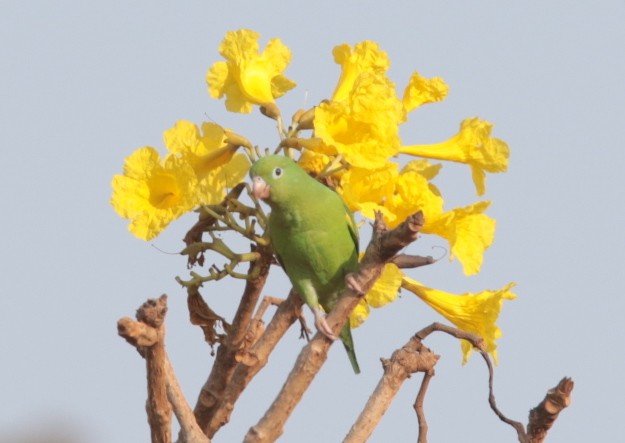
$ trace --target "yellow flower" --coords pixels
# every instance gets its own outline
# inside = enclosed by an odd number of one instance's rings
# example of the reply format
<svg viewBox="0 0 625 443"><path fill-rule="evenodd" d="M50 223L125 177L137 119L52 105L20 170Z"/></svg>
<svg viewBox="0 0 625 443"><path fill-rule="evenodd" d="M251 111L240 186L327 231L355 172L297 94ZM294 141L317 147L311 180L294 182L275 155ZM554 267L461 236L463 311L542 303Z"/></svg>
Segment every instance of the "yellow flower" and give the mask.
<svg viewBox="0 0 625 443"><path fill-rule="evenodd" d="M227 61L217 62L209 69L206 78L211 96L215 98L226 96L226 107L229 112L250 113L254 104L264 106L271 106L276 98L280 97L296 85L281 73L290 63L291 51L278 39L271 39L262 54L259 51L258 39L261 35L253 31L244 29L236 31L228 32L220 45L219 52Z"/></svg>
<svg viewBox="0 0 625 443"><path fill-rule="evenodd" d="M349 319L350 327L353 329L361 325L368 317L370 313L369 305L364 298L361 298L358 304L351 313Z"/></svg>
<svg viewBox="0 0 625 443"><path fill-rule="evenodd" d="M182 159L172 155L167 156L163 162L157 151L151 147L145 147L139 149L126 159L123 175L114 175L112 183L113 192L110 202L117 213L122 217L130 220L129 230L136 236L144 240L149 240L155 237L171 222L192 209L198 204L197 195L197 180L193 169Z"/></svg>
<svg viewBox="0 0 625 443"><path fill-rule="evenodd" d="M323 140L323 145L310 146L310 149L317 150L328 155L341 155L351 165L362 168L375 169L383 166L389 158L397 154L400 146L398 125L405 121L405 113L402 102L397 98L394 86L384 75L375 75L366 73L360 75L354 84L347 100L323 103L315 109L315 136Z"/></svg>
<svg viewBox="0 0 625 443"><path fill-rule="evenodd" d="M199 175L202 171L209 170L221 166L229 161L234 154L238 146L228 146L226 134L225 130L220 126L216 124L207 122L202 124L202 134L195 123L181 120L177 121L175 125L164 133L164 143L168 150L173 154L178 154L185 158L194 168Z"/></svg>
<svg viewBox="0 0 625 443"><path fill-rule="evenodd" d="M403 275L402 271L393 263L387 263L384 267L382 274L369 291L364 297L369 305L374 308L379 308L391 302L396 300L400 288L402 283Z"/></svg>
<svg viewBox="0 0 625 443"><path fill-rule="evenodd" d="M228 189L233 187L244 180L250 165L248 158L244 155L240 154L236 154L228 163L221 167L215 169L201 179L198 184L198 189L199 199L202 204L215 204L221 202L225 196Z"/></svg>
<svg viewBox="0 0 625 443"><path fill-rule="evenodd" d="M418 107L428 103L442 101L447 95L449 88L442 78L438 77L427 79L421 76L418 72L414 72L411 77L407 86L405 89L402 101L407 112L411 111Z"/></svg>
<svg viewBox="0 0 625 443"><path fill-rule="evenodd" d="M409 162L402 170L395 182L395 189L391 198L386 201L385 206L389 212L393 214L394 218L385 220L387 224L390 228L394 228L402 222L409 216L420 210L423 211L427 225L429 220L437 218L442 212L444 201L439 192L439 190L428 181L435 177L441 165L431 165L425 160Z"/></svg>
<svg viewBox="0 0 625 443"><path fill-rule="evenodd" d="M384 75L390 63L385 52L381 51L376 43L365 41L355 45L354 49L345 44L335 47L333 52L336 62L342 66L341 75L331 101L324 102L315 108L313 124L316 136L309 138L293 138L283 141L282 145L299 149L303 148L329 156L341 156L347 163L358 168L375 169L382 168L389 158L397 154L401 145L398 126L406 120L406 114L403 103L396 95L395 85Z"/></svg>
<svg viewBox="0 0 625 443"><path fill-rule="evenodd" d="M333 159L329 156L306 149L303 149L299 158L297 161L300 167L312 175L317 176L326 169L327 166L332 163Z"/></svg>
<svg viewBox="0 0 625 443"><path fill-rule="evenodd" d="M335 63L341 65L341 75L332 97L332 101L341 101L347 99L350 94L357 79L363 73L383 74L389 68L390 62L386 53L380 49L377 43L369 41L363 41L355 45L353 50L348 44L344 44L334 47L333 52Z"/></svg>
<svg viewBox="0 0 625 443"><path fill-rule="evenodd" d="M451 258L458 258L466 275L479 273L485 250L493 243L495 230L495 220L483 213L491 203L487 200L462 208L457 208L443 213L444 201L438 188L430 182L438 173L442 165L432 165L426 160L416 160L408 163L398 174L396 162L387 162L383 167L374 170L352 167L342 175L338 191L349 208L354 212L359 211L365 218L374 219L376 210L382 212L386 225L390 228L394 228L417 211L423 211L426 220L422 233L439 235L448 241L451 249Z"/></svg>
<svg viewBox="0 0 625 443"><path fill-rule="evenodd" d="M350 326L353 328L360 326L366 319L369 315L370 311L369 307L378 308L396 300L402 281L403 274L397 266L391 263L387 263L384 267L382 274L370 290L360 301L350 316Z"/></svg>
<svg viewBox="0 0 625 443"><path fill-rule="evenodd" d="M385 200L392 195L398 175L397 164L391 162L387 162L381 167L374 170L353 167L346 171L341 178L341 185L338 190L348 207L353 211L363 211L364 205L368 203L378 206L382 206ZM369 218L374 218L373 213L362 214Z"/></svg>
<svg viewBox="0 0 625 443"><path fill-rule="evenodd" d="M478 195L482 195L485 191L485 172L503 172L507 170L509 154L508 145L503 141L490 136L493 124L477 118L463 120L459 133L448 140L439 144L402 146L398 152L423 157L465 163L471 167L473 179Z"/></svg>
<svg viewBox="0 0 625 443"><path fill-rule="evenodd" d="M198 185L198 201L203 204L212 204L220 202L223 198L227 187L231 187L242 181L249 168L249 163L244 155L234 155L239 146L229 143L229 132L216 124L207 122L203 123L201 133L196 125L187 121L179 121L164 133L164 143L170 152L179 156L192 167L196 174Z"/></svg>
<svg viewBox="0 0 625 443"><path fill-rule="evenodd" d="M512 300L517 296L509 290L516 285L513 282L498 290L486 290L476 294L470 293L456 295L423 286L408 277L403 277L402 287L414 293L435 310L460 329L469 332L476 334L483 338L485 343L485 350L492 355L497 364L496 340L501 337L501 331L496 324L504 300ZM464 340L460 343L463 354L463 364L466 363L472 351L472 346Z"/></svg>
<svg viewBox="0 0 625 443"><path fill-rule="evenodd" d="M439 217L426 222L422 230L423 233L436 234L448 240L451 248L451 258L457 257L463 266L463 270L466 275L472 275L479 272L483 259L484 252L493 243L495 231L495 220L483 213L490 205L490 201L484 201L462 208L458 208L440 215Z"/></svg>

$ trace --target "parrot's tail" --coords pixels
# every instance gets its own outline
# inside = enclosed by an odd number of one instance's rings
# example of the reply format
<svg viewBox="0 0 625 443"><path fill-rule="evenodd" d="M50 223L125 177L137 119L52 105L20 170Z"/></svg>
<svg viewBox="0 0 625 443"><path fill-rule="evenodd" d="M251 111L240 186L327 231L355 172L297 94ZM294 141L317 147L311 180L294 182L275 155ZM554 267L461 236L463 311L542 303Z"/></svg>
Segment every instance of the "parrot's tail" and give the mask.
<svg viewBox="0 0 625 443"><path fill-rule="evenodd" d="M339 335L343 343L348 355L348 357L355 373L358 374L360 373L359 365L356 357L354 345L351 333L351 329L348 321L342 329Z"/></svg>

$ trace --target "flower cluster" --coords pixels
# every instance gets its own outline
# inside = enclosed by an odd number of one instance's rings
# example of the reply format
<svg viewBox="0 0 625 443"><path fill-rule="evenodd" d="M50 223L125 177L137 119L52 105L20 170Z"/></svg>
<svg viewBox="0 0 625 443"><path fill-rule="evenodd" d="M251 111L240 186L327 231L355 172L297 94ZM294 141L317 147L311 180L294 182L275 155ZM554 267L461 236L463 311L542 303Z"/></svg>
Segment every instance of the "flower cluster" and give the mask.
<svg viewBox="0 0 625 443"><path fill-rule="evenodd" d="M237 149L241 147L251 148L250 144L243 138L213 123L203 123L201 130L193 123L186 121L179 121L164 133L164 143L169 153L163 160L155 148L149 146L138 149L126 159L123 175L115 175L112 184L113 190L111 204L119 215L130 220L129 230L136 236L144 240L150 240L155 237L175 219L201 205L218 203L223 199L226 189L235 185L243 179L250 165L247 156L237 153Z"/></svg>
<svg viewBox="0 0 625 443"><path fill-rule="evenodd" d="M296 85L283 74L291 59L290 49L278 39L271 39L261 53L258 44L259 34L247 29L227 33L218 50L226 61L215 62L206 74L209 94L215 98L225 98L226 109L231 112L250 113L256 105L264 115L277 121L280 139L278 148L297 160L303 168L336 188L350 209L369 219L381 212L387 225L393 227L418 210L423 211L426 222L421 232L442 237L448 242L452 258L458 258L466 275L478 274L486 250L494 240L495 221L485 213L491 202L479 201L463 207L447 209L441 192L433 182L441 170L443 160L469 165L478 197L486 193L486 174L507 171L509 151L506 143L492 136L492 124L475 116L462 121L458 133L440 143L425 145L403 143L399 130L411 111L426 104L442 101L448 95L448 85L439 77L427 79L414 71L400 97L386 72L391 64L386 53L375 42L365 41L352 46L343 43L333 49L334 60L342 69L332 96L309 111L300 110L295 113L291 125L286 129L276 100ZM123 175L114 176L111 204L120 215L130 220L130 231L142 239L154 238L174 219L200 205L220 202L226 189L241 180L257 153L246 139L213 123L203 123L200 129L190 122L180 121L164 133L164 144L170 153L162 160L155 148L143 147L127 158ZM353 327L360 325L369 314L370 308L380 307L394 300L401 288L415 294L461 329L482 335L489 351L496 355L495 339L501 334L495 323L504 299L514 299L510 284L497 291L484 291L478 294L453 295L423 286L409 278L395 266L388 264L382 277L353 312L350 321ZM463 343L465 360L471 350ZM397 158L407 159L399 165Z"/></svg>

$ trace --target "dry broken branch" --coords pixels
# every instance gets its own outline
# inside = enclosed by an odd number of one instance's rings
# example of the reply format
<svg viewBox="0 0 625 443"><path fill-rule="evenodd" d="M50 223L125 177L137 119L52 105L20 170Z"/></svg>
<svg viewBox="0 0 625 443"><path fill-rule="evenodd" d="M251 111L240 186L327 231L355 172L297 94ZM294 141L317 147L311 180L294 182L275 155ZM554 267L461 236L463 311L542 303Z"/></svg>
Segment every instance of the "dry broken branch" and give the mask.
<svg viewBox="0 0 625 443"><path fill-rule="evenodd" d="M559 382L557 386L549 390L541 403L530 411L527 430L529 443L540 443L544 441L548 431L552 426L561 411L572 403L571 394L575 384L571 378L565 377Z"/></svg>
<svg viewBox="0 0 625 443"><path fill-rule="evenodd" d="M345 438L344 443L357 443L366 441L378 424L405 380L416 372L424 372L427 378L423 379L422 390L426 389L429 378L433 375L434 367L440 357L422 344L418 336L413 336L404 346L393 353L390 359L381 359L384 371L383 375L377 386L367 402L361 413ZM419 395L424 398L425 391Z"/></svg>
<svg viewBox="0 0 625 443"><path fill-rule="evenodd" d="M118 334L135 347L146 360L148 387L148 398L146 407L151 433L151 442L166 443L171 442L171 416L173 410L181 426L182 441L188 443L211 443L201 431L196 423L190 407L186 401L176 378L165 350L164 341L165 334L164 321L167 310L167 295L162 295L159 299L146 301L137 311L135 320L125 317L118 321Z"/></svg>
<svg viewBox="0 0 625 443"><path fill-rule="evenodd" d="M146 301L136 312L137 322L127 317L118 320L118 333L130 343L134 345L145 358L147 367L148 395L146 407L151 434L151 442L156 443L171 443L171 424L172 408L167 398L167 381L165 368L164 327L164 318L167 311L167 295L162 295L159 299Z"/></svg>

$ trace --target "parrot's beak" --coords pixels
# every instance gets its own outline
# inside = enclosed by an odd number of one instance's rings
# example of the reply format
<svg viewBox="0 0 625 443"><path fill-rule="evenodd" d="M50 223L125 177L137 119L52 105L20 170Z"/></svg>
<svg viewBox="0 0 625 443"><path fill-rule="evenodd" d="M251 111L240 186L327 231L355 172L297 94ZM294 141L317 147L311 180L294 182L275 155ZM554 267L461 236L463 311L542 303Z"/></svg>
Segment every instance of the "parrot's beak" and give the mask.
<svg viewBox="0 0 625 443"><path fill-rule="evenodd" d="M261 177L257 176L252 178L252 194L255 198L264 200L269 198L270 194L270 187Z"/></svg>

